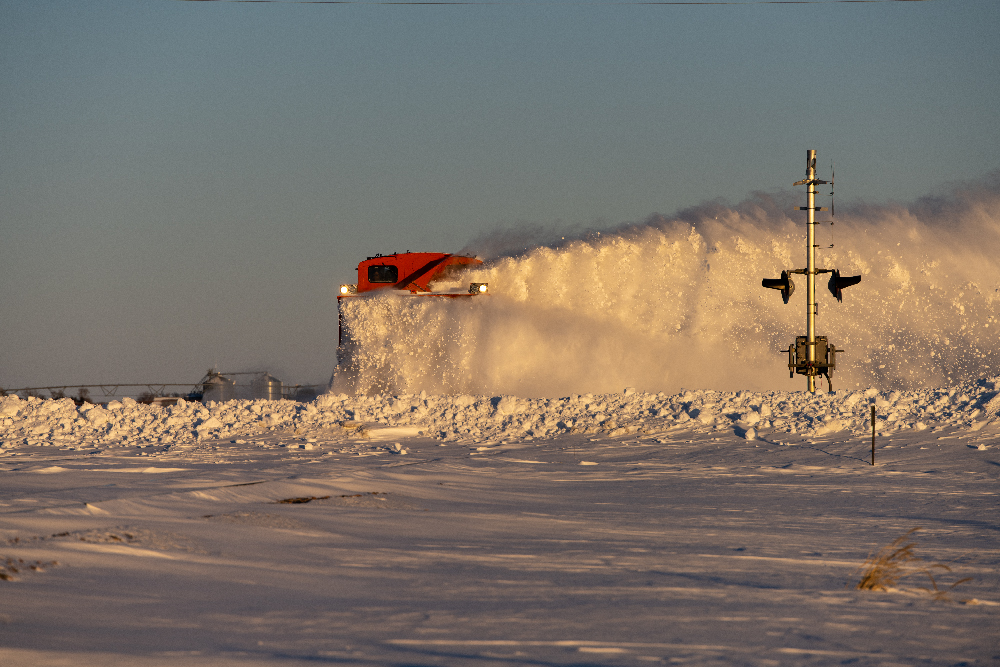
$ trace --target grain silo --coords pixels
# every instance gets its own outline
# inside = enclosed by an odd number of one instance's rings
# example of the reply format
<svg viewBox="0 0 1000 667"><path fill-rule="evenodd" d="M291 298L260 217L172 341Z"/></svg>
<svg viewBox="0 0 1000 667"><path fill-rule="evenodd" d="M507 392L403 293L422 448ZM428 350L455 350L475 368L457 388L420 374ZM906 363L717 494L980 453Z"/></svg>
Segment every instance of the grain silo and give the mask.
<svg viewBox="0 0 1000 667"><path fill-rule="evenodd" d="M254 377L251 383L251 390L252 398L256 399L273 400L282 400L282 382L276 378L267 373L262 373Z"/></svg>
<svg viewBox="0 0 1000 667"><path fill-rule="evenodd" d="M209 371L201 383L203 393L202 402L207 403L211 401L220 402L231 400L235 397L235 381L232 380L214 371Z"/></svg>

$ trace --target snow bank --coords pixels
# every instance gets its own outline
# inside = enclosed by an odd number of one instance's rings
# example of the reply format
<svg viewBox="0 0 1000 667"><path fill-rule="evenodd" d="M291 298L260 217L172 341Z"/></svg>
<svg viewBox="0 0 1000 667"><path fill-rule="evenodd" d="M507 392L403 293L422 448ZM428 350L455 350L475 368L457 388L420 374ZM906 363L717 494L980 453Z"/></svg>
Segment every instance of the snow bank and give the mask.
<svg viewBox="0 0 1000 667"><path fill-rule="evenodd" d="M472 441L545 438L569 432L602 433L613 437L679 426L734 432L749 439L779 432L815 436L843 431L861 433L870 430L869 405L876 405L879 433L952 426L977 430L1000 413L1000 376L947 388L906 391L841 391L834 393L687 391L671 395L639 392L631 388L614 394L577 394L560 398L521 398L513 396L434 395L416 394L361 396L327 394L310 403L238 400L205 405L180 401L173 407L146 406L127 399L102 407L86 404L78 409L71 399L49 400L11 396L0 398L0 440L5 448L26 445L59 445L87 442L109 446L128 446L145 443L171 443L288 431L331 428L348 421L395 426L418 426L424 434L441 439Z"/></svg>
<svg viewBox="0 0 1000 667"><path fill-rule="evenodd" d="M800 198L758 196L731 208L713 204L683 212L672 219L655 216L643 224L532 248L469 272L467 280L490 283L490 296L461 302L382 295L342 303L350 355L334 376L334 390L350 394L414 392L554 396L583 391L606 393L630 385L649 392L676 392L682 387L763 390L801 387L802 377L784 378L786 358L779 353L804 332L804 280L787 306L774 291L761 288L761 280L804 265L804 226ZM1000 183L908 205L839 208L835 226L823 225L818 231L819 265L863 276L861 284L848 290L839 305L820 282L819 331L846 352L839 355L834 387L908 390L955 384L994 374L1000 366L1000 318L996 314L1000 290Z"/></svg>

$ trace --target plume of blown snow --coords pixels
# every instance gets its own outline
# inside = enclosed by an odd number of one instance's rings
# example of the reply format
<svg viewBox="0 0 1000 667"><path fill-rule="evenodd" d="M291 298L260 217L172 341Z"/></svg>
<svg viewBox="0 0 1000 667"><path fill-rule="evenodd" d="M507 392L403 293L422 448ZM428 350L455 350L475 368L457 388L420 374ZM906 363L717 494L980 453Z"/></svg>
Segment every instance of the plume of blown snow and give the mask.
<svg viewBox="0 0 1000 667"><path fill-rule="evenodd" d="M468 273L467 280L490 283L490 296L464 300L412 299L387 292L342 303L347 356L334 375L333 390L351 393L416 392L535 396L556 396L583 392L606 393L630 386L651 392L696 388L759 391L799 389L805 380L788 378L786 349L796 336L805 334L804 278L787 306L776 291L762 289L760 279L805 266L805 229L799 193L757 194L735 206L713 203L603 232L538 244L513 256L501 256ZM872 387L903 390L948 385L996 374L1000 366L1000 322L995 314L1000 288L1000 172L982 183L957 187L945 196L925 198L911 204L841 206L834 224L818 228L819 266L863 277L861 284L845 290L844 303L837 303L820 279L818 333L846 352L838 354L834 388Z"/></svg>

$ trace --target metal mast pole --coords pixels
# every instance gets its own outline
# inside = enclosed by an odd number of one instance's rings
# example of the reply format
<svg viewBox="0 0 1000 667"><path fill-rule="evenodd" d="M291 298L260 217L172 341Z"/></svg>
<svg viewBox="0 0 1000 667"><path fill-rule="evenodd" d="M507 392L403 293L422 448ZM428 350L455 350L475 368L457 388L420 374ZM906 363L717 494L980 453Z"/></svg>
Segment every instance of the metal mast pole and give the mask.
<svg viewBox="0 0 1000 667"><path fill-rule="evenodd" d="M815 393L816 385L814 370L816 361L816 318L817 314L816 291L816 247L815 236L816 150L807 150L807 185L808 189L807 202L807 242L808 246L806 275L807 279L807 359L809 364L808 389L809 393Z"/></svg>
<svg viewBox="0 0 1000 667"><path fill-rule="evenodd" d="M807 389L811 394L816 392L816 376L825 375L829 384L829 391L833 393L832 374L836 367L836 353L843 351L830 344L826 336L816 337L816 321L818 314L816 291L816 276L822 273L832 273L828 287L838 302L842 301L842 290L861 281L862 276L841 276L838 269L816 269L816 211L828 211L826 207L816 207L816 185L833 183L816 178L816 150L808 150L806 178L795 182L792 186L807 185L807 205L795 208L807 211L807 266L803 269L782 269L780 279L762 279L762 287L780 290L784 303L788 303L795 286L791 278L792 274L805 275L807 283L807 332L805 336L796 336L795 341L787 349L789 377L797 373L807 376Z"/></svg>

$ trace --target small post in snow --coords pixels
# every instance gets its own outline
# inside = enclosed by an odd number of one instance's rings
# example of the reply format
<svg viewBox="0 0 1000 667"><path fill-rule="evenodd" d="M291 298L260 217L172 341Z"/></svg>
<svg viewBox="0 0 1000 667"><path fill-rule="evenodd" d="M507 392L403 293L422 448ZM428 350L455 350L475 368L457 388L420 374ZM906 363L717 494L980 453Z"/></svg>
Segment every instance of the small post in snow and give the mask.
<svg viewBox="0 0 1000 667"><path fill-rule="evenodd" d="M875 415L876 409L873 403L871 407L872 438L871 455L871 465L874 466L875 464L875 438L876 434Z"/></svg>

